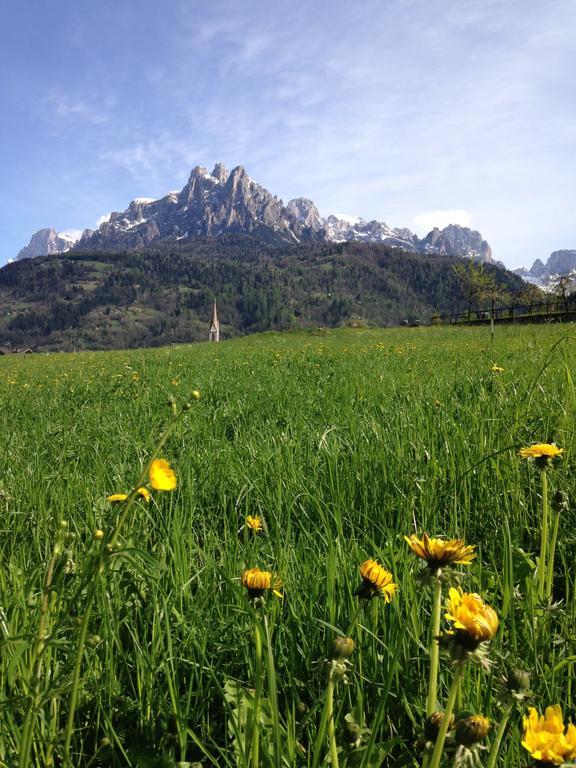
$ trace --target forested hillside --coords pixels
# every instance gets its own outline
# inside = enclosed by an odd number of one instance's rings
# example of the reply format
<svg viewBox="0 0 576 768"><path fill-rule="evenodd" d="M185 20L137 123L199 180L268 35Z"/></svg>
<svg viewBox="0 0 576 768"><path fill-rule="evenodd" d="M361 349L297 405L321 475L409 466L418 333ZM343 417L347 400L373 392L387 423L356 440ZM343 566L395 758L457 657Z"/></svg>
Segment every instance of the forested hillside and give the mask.
<svg viewBox="0 0 576 768"><path fill-rule="evenodd" d="M218 303L223 338L260 331L322 325L333 326L356 323L392 326L402 321L428 320L433 311L456 311L467 306L453 265L462 260L450 256L411 254L385 245L353 243L301 245L274 247L251 238L206 240L180 246L172 244L139 252L75 252L17 262L0 269L0 344L39 349L115 348L156 345L206 339L212 300ZM524 283L506 270L488 266L503 289L512 293L520 291Z"/></svg>

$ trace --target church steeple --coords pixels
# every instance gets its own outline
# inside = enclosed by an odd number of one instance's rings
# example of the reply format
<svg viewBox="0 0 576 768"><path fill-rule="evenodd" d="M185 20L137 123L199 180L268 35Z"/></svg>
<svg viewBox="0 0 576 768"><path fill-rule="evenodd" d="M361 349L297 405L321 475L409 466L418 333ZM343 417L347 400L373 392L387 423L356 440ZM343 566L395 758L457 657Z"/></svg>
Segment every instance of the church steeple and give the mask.
<svg viewBox="0 0 576 768"><path fill-rule="evenodd" d="M208 340L211 342L219 342L219 323L218 319L216 301L213 302L211 325L209 331Z"/></svg>

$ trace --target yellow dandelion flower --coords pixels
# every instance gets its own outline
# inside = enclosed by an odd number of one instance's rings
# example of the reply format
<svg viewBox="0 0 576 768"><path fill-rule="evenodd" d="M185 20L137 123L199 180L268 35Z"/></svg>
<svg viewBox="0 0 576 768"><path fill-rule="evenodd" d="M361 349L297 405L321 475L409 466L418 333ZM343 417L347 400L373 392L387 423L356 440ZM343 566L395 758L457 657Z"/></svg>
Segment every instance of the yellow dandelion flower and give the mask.
<svg viewBox="0 0 576 768"><path fill-rule="evenodd" d="M500 373L504 372L504 368L501 367L494 363L490 369L491 372L496 373Z"/></svg>
<svg viewBox="0 0 576 768"><path fill-rule="evenodd" d="M469 565L476 556L475 545L465 545L463 541L458 539L453 539L447 540L429 537L425 532L421 540L414 535L404 537L406 541L414 553L419 557L426 560L430 569L434 571L446 565L452 564Z"/></svg>
<svg viewBox="0 0 576 768"><path fill-rule="evenodd" d="M380 594L383 597L386 603L390 603L393 596L398 589L398 585L394 583L392 574L388 571L376 561L372 559L367 559L360 567L360 572L363 582L357 591L358 596L365 598L370 598Z"/></svg>
<svg viewBox="0 0 576 768"><path fill-rule="evenodd" d="M263 528L262 521L259 516L254 516L248 515L246 518L246 524L247 528L256 533L262 532Z"/></svg>
<svg viewBox="0 0 576 768"><path fill-rule="evenodd" d="M499 625L499 620L495 611L483 601L479 594L473 593L464 593L461 589L449 588L449 598L445 618L452 623L454 635L467 647L473 648L483 642L491 640L497 632Z"/></svg>
<svg viewBox="0 0 576 768"><path fill-rule="evenodd" d="M165 491L169 491L175 489L177 485L177 479L175 473L170 467L169 463L164 459L157 459L152 462L149 473L151 486L154 490Z"/></svg>
<svg viewBox="0 0 576 768"><path fill-rule="evenodd" d="M563 453L563 449L559 448L554 444L537 443L521 449L518 454L521 458L547 461L552 460L558 457Z"/></svg>
<svg viewBox="0 0 576 768"><path fill-rule="evenodd" d="M278 590L282 587L282 583L278 578L273 576L270 571L262 571L260 568L256 567L244 571L241 578L241 583L247 590L250 598L257 598L262 597L267 590L271 590L276 596L282 598L283 594Z"/></svg>
<svg viewBox="0 0 576 768"><path fill-rule="evenodd" d="M576 757L576 726L570 723L564 726L563 717L561 708L558 704L546 708L545 715L540 716L535 708L529 708L529 716L523 719L523 735L522 746L527 750L537 762L547 765L559 765Z"/></svg>
<svg viewBox="0 0 576 768"><path fill-rule="evenodd" d="M144 501L149 502L151 499L151 494L149 490L145 487L141 487L137 489L137 493Z"/></svg>
<svg viewBox="0 0 576 768"><path fill-rule="evenodd" d="M123 493L115 493L107 496L106 501L113 504L123 503L128 497L128 495Z"/></svg>

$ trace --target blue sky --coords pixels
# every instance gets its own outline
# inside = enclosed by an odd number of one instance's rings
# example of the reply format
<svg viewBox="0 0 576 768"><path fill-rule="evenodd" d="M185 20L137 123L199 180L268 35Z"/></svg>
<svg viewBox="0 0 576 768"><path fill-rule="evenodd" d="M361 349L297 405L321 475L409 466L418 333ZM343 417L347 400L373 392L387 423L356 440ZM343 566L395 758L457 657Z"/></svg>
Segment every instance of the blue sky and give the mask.
<svg viewBox="0 0 576 768"><path fill-rule="evenodd" d="M0 265L12 258L38 228L51 226L60 231L95 226L100 216L124 208L137 196L158 197L185 184L192 166L224 162L229 168L242 163L254 179L286 201L295 196L311 197L322 213L358 214L423 233L434 224L463 223L481 231L497 257L510 267L528 265L558 248L576 248L576 2L572 0L329 0L214 0L210 3L190 0L3 0L0 16Z"/></svg>

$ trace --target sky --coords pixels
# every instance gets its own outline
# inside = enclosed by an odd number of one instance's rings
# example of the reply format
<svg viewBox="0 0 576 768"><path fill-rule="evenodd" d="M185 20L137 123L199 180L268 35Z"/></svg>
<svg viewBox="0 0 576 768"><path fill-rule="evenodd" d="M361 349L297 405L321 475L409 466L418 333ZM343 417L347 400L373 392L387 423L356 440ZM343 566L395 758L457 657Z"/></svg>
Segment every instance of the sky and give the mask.
<svg viewBox="0 0 576 768"><path fill-rule="evenodd" d="M47 226L63 232L95 226L105 213L124 210L134 197L158 197L183 187L194 165L244 165L250 176L286 202L297 195L313 199L322 214L343 213L408 227L423 236L431 227L457 223L479 230L490 244L495 258L512 268L531 265L535 257L545 260L554 249L576 249L576 0L233 0L0 0L0 265L15 257L36 230Z"/></svg>

